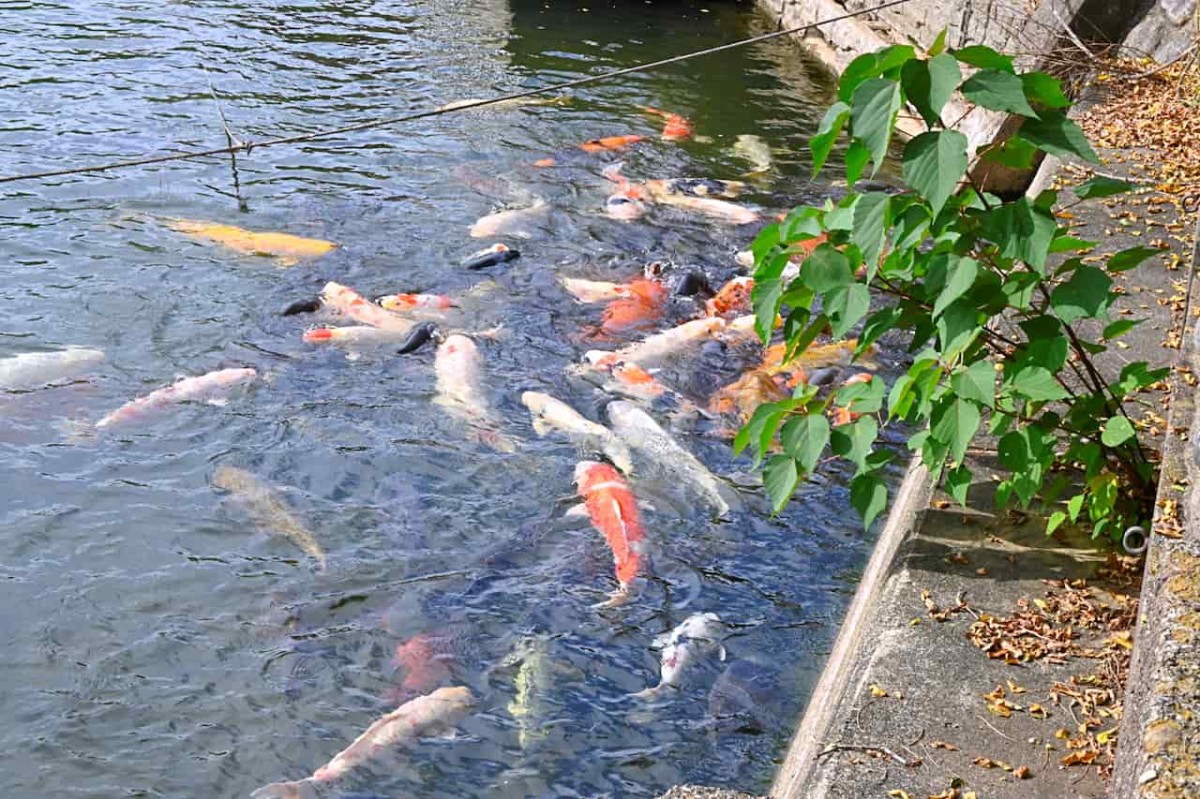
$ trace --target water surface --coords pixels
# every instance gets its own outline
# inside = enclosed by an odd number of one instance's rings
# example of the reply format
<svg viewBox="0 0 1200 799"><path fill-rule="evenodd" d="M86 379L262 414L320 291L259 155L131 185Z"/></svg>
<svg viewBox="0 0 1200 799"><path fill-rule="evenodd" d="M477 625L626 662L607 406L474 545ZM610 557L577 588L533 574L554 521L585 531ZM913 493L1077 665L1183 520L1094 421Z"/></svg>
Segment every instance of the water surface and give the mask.
<svg viewBox="0 0 1200 799"><path fill-rule="evenodd" d="M0 355L78 345L104 349L109 360L86 382L1 397L0 630L0 783L9 797L243 796L264 783L307 776L393 705L402 675L391 662L396 645L424 632L453 638L452 676L482 697L457 741L421 743L398 767L364 771L342 787L387 796L649 796L685 780L765 788L834 634L869 546L847 504L846 474L833 466L776 520L750 490L746 510L727 525L660 503L646 515L665 580L620 611L590 609L612 585L611 554L585 520L566 517L577 453L569 443L533 437L519 392L548 390L593 415L599 395L563 375L589 344L582 336L598 310L574 304L555 283L558 274L625 281L654 259L726 277L755 232L665 211L630 225L603 216L605 156L579 158L540 172L528 164L600 135L656 134L661 124L636 110L645 103L688 115L708 142L648 142L624 155L631 177L736 176L746 168L729 150L737 134L757 133L781 151L776 179L747 198L771 212L829 191L805 180L803 143L818 121L827 90L789 44L772 42L578 91L572 106L470 112L239 157L241 212L227 158L0 186ZM331 2L0 2L0 169L7 174L223 144L217 100L236 136L249 139L317 130L567 79L729 41L770 25L736 4L424 0ZM474 331L502 324L506 336L481 343L496 404L521 451L507 456L482 447L432 403L432 353L357 358L300 342L306 321L276 311L334 279L372 296L406 289L472 296L461 323ZM714 610L736 626L729 654L778 669L777 727L755 734L707 727L707 695L722 667L711 663L672 701L650 709L626 696L657 680L651 639L696 610ZM185 375L247 364L269 377L222 408L190 404L97 438L78 430L129 399ZM142 214L209 220L334 240L343 246L323 259L289 269L182 238ZM285 540L256 531L243 511L209 485L213 470L227 463L269 480L329 551L330 569L322 575ZM556 209L520 260L487 276L458 269L459 259L480 246L465 233L478 216L541 196ZM557 668L544 713L548 736L523 750L509 707L516 690L505 657L526 634L544 637ZM681 434L683 442L723 476L748 472L722 441ZM686 610L676 606L698 581L699 593Z"/></svg>

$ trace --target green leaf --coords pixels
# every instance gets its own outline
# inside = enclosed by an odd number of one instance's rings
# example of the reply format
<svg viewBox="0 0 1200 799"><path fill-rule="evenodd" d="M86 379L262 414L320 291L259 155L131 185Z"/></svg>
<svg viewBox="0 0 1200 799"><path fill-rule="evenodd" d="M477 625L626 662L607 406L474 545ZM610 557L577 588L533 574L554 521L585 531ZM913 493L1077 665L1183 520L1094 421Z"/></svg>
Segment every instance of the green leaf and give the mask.
<svg viewBox="0 0 1200 799"><path fill-rule="evenodd" d="M853 187L861 177L865 168L871 157L871 152L863 142L857 139L853 139L848 147L844 158L847 186Z"/></svg>
<svg viewBox="0 0 1200 799"><path fill-rule="evenodd" d="M956 357L972 343L982 328L979 322L977 310L966 302L960 300L950 304L935 322L944 360L951 360Z"/></svg>
<svg viewBox="0 0 1200 799"><path fill-rule="evenodd" d="M765 343L769 343L773 332L776 317L780 309L783 290L782 280L775 279L767 280L755 279L751 292L752 305L755 315L755 330L761 340Z"/></svg>
<svg viewBox="0 0 1200 799"><path fill-rule="evenodd" d="M977 402L985 407L993 407L995 399L996 372L991 362L987 360L982 360L968 366L962 367L951 376L951 386L959 397Z"/></svg>
<svg viewBox="0 0 1200 799"><path fill-rule="evenodd" d="M890 213L890 196L882 192L869 192L860 196L854 207L854 225L851 231L851 241L859 247L869 270L873 274L884 247L884 241L891 224Z"/></svg>
<svg viewBox="0 0 1200 799"><path fill-rule="evenodd" d="M895 328L902 315L902 311L897 306L888 306L872 314L866 321L858 338L858 344L856 348L856 356L863 354L869 346L879 339L885 333Z"/></svg>
<svg viewBox="0 0 1200 799"><path fill-rule="evenodd" d="M851 481L850 492L851 503L855 509L862 516L864 527L869 528L871 524L886 507L888 491L886 483L873 473L866 473L856 477Z"/></svg>
<svg viewBox="0 0 1200 799"><path fill-rule="evenodd" d="M847 408L856 413L876 413L881 409L886 388L883 380L878 377L873 377L863 382L856 382L841 386L835 394L834 403L839 406Z"/></svg>
<svg viewBox="0 0 1200 799"><path fill-rule="evenodd" d="M934 409L931 419L931 436L947 446L951 463L961 463L968 447L981 422L981 414L979 406L971 401L955 397L939 403Z"/></svg>
<svg viewBox="0 0 1200 799"><path fill-rule="evenodd" d="M854 281L853 273L846 255L830 244L824 242L815 249L802 265L800 275L806 285L815 292L824 293L836 288L850 284Z"/></svg>
<svg viewBox="0 0 1200 799"><path fill-rule="evenodd" d="M1117 447L1135 437L1135 431L1129 419L1122 415L1110 417L1102 428L1101 440L1104 445L1110 447Z"/></svg>
<svg viewBox="0 0 1200 799"><path fill-rule="evenodd" d="M945 283L933 308L932 313L934 317L939 317L946 308L972 288L978 274L978 264L974 259L967 257L959 257L951 256L947 267Z"/></svg>
<svg viewBox="0 0 1200 799"><path fill-rule="evenodd" d="M1017 170L1028 169L1033 166L1038 152L1037 148L1017 135L1012 135L1000 142L989 146L981 152L981 159L986 162L1000 164Z"/></svg>
<svg viewBox="0 0 1200 799"><path fill-rule="evenodd" d="M1018 114L1028 117L1037 117L1037 113L1026 99L1022 80L1009 72L992 69L981 69L961 85L961 92L970 101L985 108L998 111Z"/></svg>
<svg viewBox="0 0 1200 799"><path fill-rule="evenodd" d="M1129 192L1137 188L1136 184L1123 180L1101 175L1097 175L1075 187L1074 192L1079 199L1083 200L1107 197Z"/></svg>
<svg viewBox="0 0 1200 799"><path fill-rule="evenodd" d="M1049 253L1078 252L1085 252L1090 250L1097 246L1098 242L1081 239L1068 234L1064 234L1060 231L1053 240L1049 249Z"/></svg>
<svg viewBox="0 0 1200 799"><path fill-rule="evenodd" d="M1067 503L1067 510L1069 519L1074 523L1078 520L1085 498L1084 494L1081 493L1071 498Z"/></svg>
<svg viewBox="0 0 1200 799"><path fill-rule="evenodd" d="M1028 366L1019 370L1007 384L1016 393L1030 401L1049 401L1062 399L1068 396L1067 392L1057 380L1051 371L1041 366Z"/></svg>
<svg viewBox="0 0 1200 799"><path fill-rule="evenodd" d="M906 182L927 199L934 215L938 213L955 190L966 169L968 161L966 136L954 130L942 130L923 133L909 141L905 148L903 159L903 176Z"/></svg>
<svg viewBox="0 0 1200 799"><path fill-rule="evenodd" d="M1063 511L1054 511L1050 516L1047 522L1046 529L1046 535L1052 535L1067 519L1067 514Z"/></svg>
<svg viewBox="0 0 1200 799"><path fill-rule="evenodd" d="M786 455L775 455L768 462L764 470L764 485L772 503L772 514L778 514L788 502L794 492L799 480L799 473L796 462L790 457Z"/></svg>
<svg viewBox="0 0 1200 799"><path fill-rule="evenodd" d="M1102 332L1102 339L1109 340L1115 339L1125 334L1144 321L1144 319L1138 319L1134 320L1128 319L1122 319L1107 325Z"/></svg>
<svg viewBox="0 0 1200 799"><path fill-rule="evenodd" d="M1147 363L1143 361L1130 363L1123 367L1117 381L1112 385L1112 389L1121 397L1128 396L1136 391L1166 378L1170 372L1170 368L1149 369Z"/></svg>
<svg viewBox="0 0 1200 799"><path fill-rule="evenodd" d="M1120 251L1109 257L1107 265L1110 272L1122 272L1134 268L1149 258L1162 254L1162 249L1140 246Z"/></svg>
<svg viewBox="0 0 1200 799"><path fill-rule="evenodd" d="M839 78L838 93L839 100L850 102L856 89L869 78L875 78L903 66L908 61L915 59L915 49L908 45L894 45L875 52L863 54L851 61Z"/></svg>
<svg viewBox="0 0 1200 799"><path fill-rule="evenodd" d="M1063 113L1058 111L1045 111L1040 119L1027 119L1020 129L1019 135L1045 152L1060 156L1076 156L1091 163L1099 163L1098 157L1091 147L1081 129Z"/></svg>
<svg viewBox="0 0 1200 799"><path fill-rule="evenodd" d="M831 334L836 338L840 338L864 317L870 308L870 291L866 285L855 282L847 286L840 287L829 292L825 296L824 310L830 319Z"/></svg>
<svg viewBox="0 0 1200 799"><path fill-rule="evenodd" d="M1022 270L1012 273L1002 286L1001 290L1009 304L1019 310L1029 310L1039 281L1039 275Z"/></svg>
<svg viewBox="0 0 1200 799"><path fill-rule="evenodd" d="M951 56L945 53L931 57L928 61L913 59L904 64L901 74L902 85L906 96L930 126L939 123L942 110L961 80L961 72L955 59Z"/></svg>
<svg viewBox="0 0 1200 799"><path fill-rule="evenodd" d="M1070 280L1055 287L1051 294L1051 303L1056 313L1064 323L1070 324L1079 319L1098 318L1106 313L1109 302L1109 291L1112 285L1112 279L1102 270L1095 267L1084 265L1076 269Z"/></svg>
<svg viewBox="0 0 1200 799"><path fill-rule="evenodd" d="M759 406L749 421L739 430L734 439L734 455L740 455L748 446L753 445L755 454L754 463L756 467L769 448L780 423L790 407L790 403L785 401L780 403L770 403Z"/></svg>
<svg viewBox="0 0 1200 799"><path fill-rule="evenodd" d="M954 500L958 502L961 507L966 507L967 494L971 484L972 474L968 468L961 465L948 471L945 476L945 482L946 490Z"/></svg>
<svg viewBox="0 0 1200 799"><path fill-rule="evenodd" d="M861 471L864 467L866 458L878 434L878 424L873 416L867 414L850 423L831 428L830 433L830 445L832 452L853 462Z"/></svg>
<svg viewBox="0 0 1200 799"><path fill-rule="evenodd" d="M1057 228L1052 214L1034 206L1025 196L985 213L984 233L992 241L1000 245L1002 257L1022 260L1040 272L1044 269L1049 247Z"/></svg>
<svg viewBox="0 0 1200 799"><path fill-rule="evenodd" d="M824 115L817 132L810 140L810 147L812 154L814 179L819 174L849 117L850 107L845 103L840 101L833 104Z"/></svg>
<svg viewBox="0 0 1200 799"><path fill-rule="evenodd" d="M830 426L828 420L818 412L792 418L783 426L780 437L784 449L798 464L804 473L812 473L829 441L830 435Z"/></svg>
<svg viewBox="0 0 1200 799"><path fill-rule="evenodd" d="M881 167L886 156L896 118L901 105L900 85L896 81L884 78L873 78L865 81L855 90L851 105L851 125L854 138L860 141L870 153L874 166L872 176Z"/></svg>
<svg viewBox="0 0 1200 799"><path fill-rule="evenodd" d="M954 57L961 62L980 69L987 69L1000 70L1011 73L1014 71L1013 58L999 53L992 48L982 45L971 45L951 52Z"/></svg>
<svg viewBox="0 0 1200 799"><path fill-rule="evenodd" d="M926 53L932 57L942 54L945 49L948 29L943 27L936 37L934 41Z"/></svg>
<svg viewBox="0 0 1200 799"><path fill-rule="evenodd" d="M1025 95L1031 103L1036 103L1049 108L1066 108L1071 106L1072 102L1063 91L1061 83L1058 79L1044 72L1028 72L1020 76Z"/></svg>

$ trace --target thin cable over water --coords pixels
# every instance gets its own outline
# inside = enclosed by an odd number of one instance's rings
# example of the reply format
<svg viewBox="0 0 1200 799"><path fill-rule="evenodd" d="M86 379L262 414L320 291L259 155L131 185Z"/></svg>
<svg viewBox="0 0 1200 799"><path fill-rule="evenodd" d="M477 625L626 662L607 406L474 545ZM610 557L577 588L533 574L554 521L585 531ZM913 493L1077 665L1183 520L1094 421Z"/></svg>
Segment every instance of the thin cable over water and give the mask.
<svg viewBox="0 0 1200 799"><path fill-rule="evenodd" d="M882 4L818 21L810 24L771 32L726 44L565 82L440 109L435 109L359 123L342 127L252 142L240 142L225 147L138 158L95 165L27 173L0 177L0 183L6 183L112 170L250 151L256 148L293 144L404 123L455 112L464 111L528 97L558 92L580 86L604 82L620 76L641 72L789 35L904 4L911 0L891 0Z"/></svg>

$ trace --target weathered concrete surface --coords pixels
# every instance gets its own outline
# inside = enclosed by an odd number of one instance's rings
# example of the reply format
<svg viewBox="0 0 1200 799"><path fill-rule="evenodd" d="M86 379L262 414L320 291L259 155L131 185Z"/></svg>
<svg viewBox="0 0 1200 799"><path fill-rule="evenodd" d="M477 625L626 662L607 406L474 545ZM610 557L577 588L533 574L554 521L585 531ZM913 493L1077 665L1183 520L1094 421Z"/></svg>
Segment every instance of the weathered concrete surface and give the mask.
<svg viewBox="0 0 1200 799"><path fill-rule="evenodd" d="M657 799L766 799L763 797L754 797L750 795L727 789L688 785L674 787Z"/></svg>

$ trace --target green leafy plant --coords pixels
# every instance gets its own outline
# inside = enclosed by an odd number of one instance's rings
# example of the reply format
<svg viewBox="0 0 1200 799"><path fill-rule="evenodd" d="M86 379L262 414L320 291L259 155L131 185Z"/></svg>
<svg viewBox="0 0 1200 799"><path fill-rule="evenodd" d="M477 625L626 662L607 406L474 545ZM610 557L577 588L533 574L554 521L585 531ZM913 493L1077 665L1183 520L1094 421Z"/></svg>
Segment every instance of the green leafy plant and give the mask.
<svg viewBox="0 0 1200 799"><path fill-rule="evenodd" d="M1127 410L1131 396L1167 374L1142 362L1127 364L1115 379L1103 376L1096 358L1139 320L1107 317L1116 295L1111 274L1135 267L1160 251L1138 247L1101 258L1083 256L1096 245L1073 236L1053 215L1057 192L1007 200L979 190L969 175L968 139L943 121L943 108L956 93L975 105L1025 117L1017 132L977 153L981 162L1029 169L1039 152L1098 161L1085 136L1066 114L1071 104L1055 77L1039 72L1017 73L1011 58L981 45L947 52L942 36L926 54L900 45L858 57L841 74L836 98L811 141L814 169L818 174L844 132L849 140L843 155L847 186L880 169L894 141L898 116L906 108L923 122L924 130L903 144L901 192L851 191L838 203L796 208L782 222L765 227L753 245L756 261L753 299L759 335L768 343L780 315L789 359L827 332L837 339L857 332L856 358L868 352L882 336L903 337L913 355L911 366L887 389L879 378L824 392L802 383L787 400L762 405L734 439L737 452L750 448L764 467L764 484L777 512L828 451L855 465L850 499L868 526L888 503L883 471L893 454L878 444L882 426L901 423L914 432L907 444L961 503L973 477L964 461L970 441L984 428L998 440L998 461L1008 474L996 487L998 504L1029 506L1037 497L1053 505L1048 532L1067 522L1090 524L1095 535L1119 536L1125 527L1149 518L1157 467L1142 449ZM1124 181L1097 176L1074 189L1080 200L1117 194L1134 188Z"/></svg>

